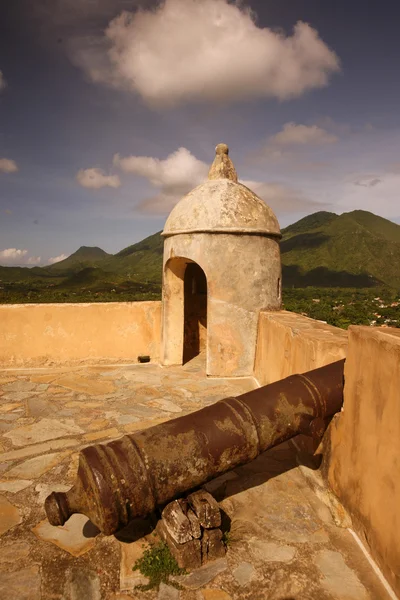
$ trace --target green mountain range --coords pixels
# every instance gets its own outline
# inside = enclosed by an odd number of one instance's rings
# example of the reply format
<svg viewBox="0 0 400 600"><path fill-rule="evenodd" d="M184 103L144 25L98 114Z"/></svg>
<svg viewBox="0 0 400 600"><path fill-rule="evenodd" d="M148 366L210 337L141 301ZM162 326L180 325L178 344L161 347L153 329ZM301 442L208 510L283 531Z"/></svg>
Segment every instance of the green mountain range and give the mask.
<svg viewBox="0 0 400 600"><path fill-rule="evenodd" d="M302 287L308 286L345 287L371 287L384 284L394 288L400 288L400 226L388 220L365 211L357 210L339 216L333 213L325 212L315 213L282 230L283 237L281 245L284 285Z"/></svg>
<svg viewBox="0 0 400 600"><path fill-rule="evenodd" d="M394 289L400 289L400 225L368 212L359 210L339 215L323 211L312 214L283 229L281 245L284 287L341 287L362 288L387 286ZM8 282L14 285L46 287L64 291L73 290L90 290L96 293L112 291L117 287L126 291L149 290L153 294L159 293L161 280L163 245L163 240L159 232L113 255L108 254L99 248L83 247L64 260L47 267L22 268L0 267L0 286Z"/></svg>

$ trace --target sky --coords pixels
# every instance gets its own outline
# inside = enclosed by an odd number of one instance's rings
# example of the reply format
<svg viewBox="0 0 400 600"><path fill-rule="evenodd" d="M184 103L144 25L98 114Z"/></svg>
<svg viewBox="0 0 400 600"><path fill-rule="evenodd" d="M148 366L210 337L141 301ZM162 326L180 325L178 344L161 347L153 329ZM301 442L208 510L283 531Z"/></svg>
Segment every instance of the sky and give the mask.
<svg viewBox="0 0 400 600"><path fill-rule="evenodd" d="M227 143L240 180L273 207L282 227L320 209L340 213L363 208L400 224L400 80L398 67L400 60L400 4L395 0L336 0L330 3L317 0L95 0L16 0L0 3L0 265L46 265L68 256L82 245L99 247L112 254L162 229L170 210L183 195L206 179L217 143Z"/></svg>

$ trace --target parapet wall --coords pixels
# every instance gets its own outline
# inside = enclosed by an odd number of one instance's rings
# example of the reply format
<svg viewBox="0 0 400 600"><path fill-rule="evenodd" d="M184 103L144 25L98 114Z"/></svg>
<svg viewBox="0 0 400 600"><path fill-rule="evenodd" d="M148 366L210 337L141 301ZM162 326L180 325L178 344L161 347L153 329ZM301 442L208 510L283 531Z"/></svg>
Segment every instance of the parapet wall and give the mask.
<svg viewBox="0 0 400 600"><path fill-rule="evenodd" d="M60 364L72 364L102 362L136 362L138 355L150 355L152 360L159 360L161 331L161 302L150 302L63 304L44 304L0 305L0 368L21 367L35 367Z"/></svg>
<svg viewBox="0 0 400 600"><path fill-rule="evenodd" d="M260 312L254 374L260 384L265 385L296 373L302 373L345 357L344 405L341 412L335 416L322 441L323 461L321 470L326 482L351 516L353 527L400 598L400 355L400 331L395 329L352 326L347 332L294 313L293 312ZM299 435L295 442L302 452L312 453L314 449L312 439Z"/></svg>
<svg viewBox="0 0 400 600"><path fill-rule="evenodd" d="M269 311L262 311L259 316L255 366L254 375L261 386L272 383L293 374L306 372L323 366L346 357L348 335L346 331L292 312L284 311L275 312Z"/></svg>
<svg viewBox="0 0 400 600"><path fill-rule="evenodd" d="M349 345L345 368L344 407L341 413L334 418L323 445L330 446L330 451L324 454L324 467L329 484L352 518L353 526L381 568L396 593L400 595L400 380L400 331L395 329L352 326L349 330Z"/></svg>

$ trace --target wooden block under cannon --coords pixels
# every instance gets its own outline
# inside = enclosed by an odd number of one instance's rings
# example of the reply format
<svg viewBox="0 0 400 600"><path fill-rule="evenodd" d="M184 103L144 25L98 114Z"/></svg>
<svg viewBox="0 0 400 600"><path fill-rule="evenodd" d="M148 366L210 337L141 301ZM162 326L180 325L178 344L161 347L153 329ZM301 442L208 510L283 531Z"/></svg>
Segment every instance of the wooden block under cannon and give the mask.
<svg viewBox="0 0 400 600"><path fill-rule="evenodd" d="M222 531L219 529L204 529L202 539L202 563L218 559L224 557L226 552L225 546L222 539Z"/></svg>
<svg viewBox="0 0 400 600"><path fill-rule="evenodd" d="M217 502L211 495L210 493L204 490L200 490L187 496L187 501L193 510L199 521L201 526L206 529L211 529L221 527L221 513Z"/></svg>
<svg viewBox="0 0 400 600"><path fill-rule="evenodd" d="M184 498L169 503L162 511L162 517L157 526L157 531L160 536L167 544L180 567L191 570L196 568L209 561L225 556L225 547L222 540L222 532L218 527L221 523L221 514L218 504L210 494L203 490L199 490Z"/></svg>
<svg viewBox="0 0 400 600"><path fill-rule="evenodd" d="M199 539L192 539L184 543L180 544L174 539L167 529L163 520L160 520L157 525L156 530L163 541L166 542L179 567L185 569L192 570L200 567L202 563L201 542Z"/></svg>

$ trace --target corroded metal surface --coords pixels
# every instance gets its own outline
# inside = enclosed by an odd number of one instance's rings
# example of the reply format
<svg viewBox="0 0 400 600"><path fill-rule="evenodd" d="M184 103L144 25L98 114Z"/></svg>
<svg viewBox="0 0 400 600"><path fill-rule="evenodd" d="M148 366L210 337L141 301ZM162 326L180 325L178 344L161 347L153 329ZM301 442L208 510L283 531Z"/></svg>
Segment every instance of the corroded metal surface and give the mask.
<svg viewBox="0 0 400 600"><path fill-rule="evenodd" d="M195 412L108 443L85 448L80 455L77 483L66 493L53 492L45 501L46 512L51 525L62 525L74 513L79 512L87 515L102 532L109 535L124 527L135 517L144 517L160 506L233 468L251 461L264 451L301 433L313 436L322 435L328 419L341 409L343 398L343 377L344 359L302 375L295 375L234 398L227 398Z"/></svg>

